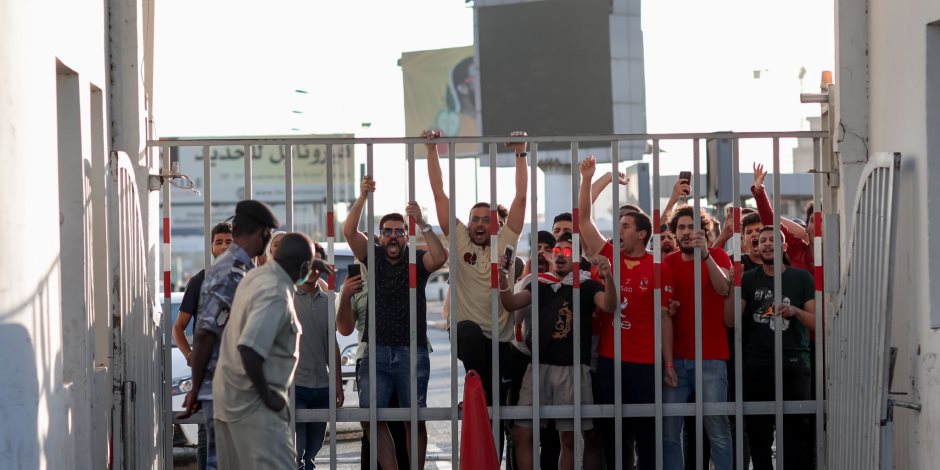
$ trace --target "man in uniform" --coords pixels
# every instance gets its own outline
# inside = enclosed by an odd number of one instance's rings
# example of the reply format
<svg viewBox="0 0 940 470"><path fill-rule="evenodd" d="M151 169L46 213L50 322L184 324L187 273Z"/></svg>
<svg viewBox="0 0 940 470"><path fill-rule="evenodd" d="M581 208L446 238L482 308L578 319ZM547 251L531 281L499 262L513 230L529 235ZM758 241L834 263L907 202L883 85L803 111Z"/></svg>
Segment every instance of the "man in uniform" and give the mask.
<svg viewBox="0 0 940 470"><path fill-rule="evenodd" d="M272 230L281 224L270 208L262 202L244 199L237 204L233 224L233 244L207 269L201 292L197 318L193 352L191 360L193 388L187 395L183 405L185 410L177 416L182 419L188 417L202 409L206 416L207 440L207 469L216 470L217 464L214 430L212 391L212 380L219 354L219 343L228 320L236 288L247 272L254 267L252 258L261 255L270 240Z"/></svg>

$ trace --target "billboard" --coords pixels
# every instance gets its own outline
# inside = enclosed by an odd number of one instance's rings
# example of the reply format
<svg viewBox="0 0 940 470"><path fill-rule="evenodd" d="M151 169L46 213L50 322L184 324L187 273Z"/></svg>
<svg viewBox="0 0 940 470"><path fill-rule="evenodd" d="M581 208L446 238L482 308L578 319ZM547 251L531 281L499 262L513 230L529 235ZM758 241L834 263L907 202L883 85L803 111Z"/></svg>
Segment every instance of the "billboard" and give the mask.
<svg viewBox="0 0 940 470"><path fill-rule="evenodd" d="M211 200L213 204L232 204L245 198L244 178L246 148L242 146L214 146L209 148L211 187ZM285 146L275 145L254 145L250 148L252 160L252 189L254 198L270 204L282 204L286 201ZM325 145L295 145L293 160L293 197L295 203L326 202L327 157ZM354 147L350 145L333 145L334 202L348 202L354 198L353 186L354 174ZM179 161L181 173L189 176L195 184L195 188L205 193L204 156L202 147L176 147L172 156L174 161ZM203 195L190 191L178 191L173 193L173 204L203 204ZM354 137L350 134L316 136L341 138Z"/></svg>
<svg viewBox="0 0 940 470"><path fill-rule="evenodd" d="M477 121L476 78L473 68L474 60L474 47L462 47L402 53L399 63L402 69L403 78L406 136L418 136L422 130L431 128L440 129L444 136L480 136L480 128ZM480 147L475 144L459 144L456 149L458 155L475 155ZM417 156L424 157L424 146L418 146L415 151ZM446 153L446 145L438 151Z"/></svg>
<svg viewBox="0 0 940 470"><path fill-rule="evenodd" d="M611 64L610 0L545 0L541 1L478 6L480 84L482 103L482 128L484 135L507 135L512 131L522 129L533 135L573 135L612 134L614 129ZM567 144L541 144L539 149L568 148Z"/></svg>

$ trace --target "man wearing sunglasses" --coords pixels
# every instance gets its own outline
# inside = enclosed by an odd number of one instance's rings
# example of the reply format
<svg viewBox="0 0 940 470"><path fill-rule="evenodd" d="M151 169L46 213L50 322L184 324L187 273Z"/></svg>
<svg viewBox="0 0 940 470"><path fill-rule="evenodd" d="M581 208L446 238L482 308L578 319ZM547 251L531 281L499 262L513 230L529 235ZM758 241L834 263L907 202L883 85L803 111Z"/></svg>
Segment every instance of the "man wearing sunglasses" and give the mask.
<svg viewBox="0 0 940 470"><path fill-rule="evenodd" d="M539 344L534 346L531 336L526 338L528 348L538 347L540 355L539 371L540 405L573 405L575 374L580 374L582 404L591 404L593 400L590 369L592 326L592 317L595 307L609 313L616 309L617 294L610 271L610 264L604 257L597 257L597 269L605 279L606 288L590 278L590 273L578 270L579 265L572 262L572 234L563 233L552 250L551 258L557 282L538 282ZM516 448L516 460L520 469L532 469L532 422L517 420L513 428L513 441ZM573 469L575 433L572 419L557 419L556 424L561 444L558 469ZM532 282L523 290L513 293L507 274L503 272L500 276L500 300L507 309L516 310L532 304ZM522 380L519 406L533 405L532 365L530 364ZM580 364L574 364L574 314L579 314L580 344ZM580 312L575 312L573 298L575 275L580 282ZM583 419L582 430L589 430L594 426L590 419Z"/></svg>
<svg viewBox="0 0 940 470"><path fill-rule="evenodd" d="M386 214L379 222L379 243L374 246L374 262L368 258L370 238L357 228L369 194L375 191L376 183L368 175L363 178L359 197L352 207L343 227L343 232L354 255L375 274L375 345L369 345L362 357L359 369L359 403L362 408L370 408L369 385L370 362L374 361L376 376L376 408L388 408L393 394L397 394L400 407L409 407L414 399L419 407L425 407L430 365L428 350L425 287L430 274L439 269L447 261L447 254L441 241L424 219L419 205L414 200L408 203L405 214L412 219L423 234L428 250L415 250L416 290L416 323L418 343L417 351L410 351L410 295L408 227L403 216L397 213ZM382 468L396 468L394 445L388 432L383 430L377 438L378 454L377 459ZM427 439L426 427L423 422L419 424L419 445L418 468L424 468ZM411 397L410 353L417 354L417 397ZM373 327L368 316L363 337L368 341L368 329ZM406 428L406 435L411 436L410 430ZM368 426L362 428L368 433Z"/></svg>
<svg viewBox="0 0 940 470"><path fill-rule="evenodd" d="M207 446L206 469L213 470L217 469L216 444L213 415L213 377L219 355L219 343L228 320L237 287L247 272L254 267L252 259L262 254L270 239L272 231L281 224L267 204L253 200L244 200L237 203L233 224L233 241L229 248L217 258L214 264L207 268L200 295L191 361L193 388L187 395L183 404L184 411L177 416L182 419L188 417L202 409L206 416Z"/></svg>

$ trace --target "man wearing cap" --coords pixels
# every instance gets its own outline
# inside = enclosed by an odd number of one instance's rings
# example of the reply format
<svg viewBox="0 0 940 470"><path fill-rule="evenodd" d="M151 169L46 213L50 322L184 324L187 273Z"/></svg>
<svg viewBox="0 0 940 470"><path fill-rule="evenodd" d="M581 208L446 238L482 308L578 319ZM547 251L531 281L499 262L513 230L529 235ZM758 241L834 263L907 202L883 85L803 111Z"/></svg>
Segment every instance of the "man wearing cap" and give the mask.
<svg viewBox="0 0 940 470"><path fill-rule="evenodd" d="M310 277L329 270L322 260L313 260L313 242L304 234L295 232L284 235L279 247L265 265L245 275L236 292L221 343L213 389L219 467L228 470L256 470L297 468L293 429L291 425L292 407L289 403L288 388L292 382L298 360L299 338L303 332L293 304L295 286L304 285Z"/></svg>
<svg viewBox="0 0 940 470"><path fill-rule="evenodd" d="M193 385L184 402L184 411L177 416L182 419L188 417L202 409L206 416L207 442L207 470L217 469L216 445L213 414L212 380L219 354L219 343L228 320L237 286L248 271L255 266L251 259L262 254L270 239L272 230L281 224L270 208L262 202L244 199L237 204L233 224L233 243L207 270L201 291L191 361Z"/></svg>

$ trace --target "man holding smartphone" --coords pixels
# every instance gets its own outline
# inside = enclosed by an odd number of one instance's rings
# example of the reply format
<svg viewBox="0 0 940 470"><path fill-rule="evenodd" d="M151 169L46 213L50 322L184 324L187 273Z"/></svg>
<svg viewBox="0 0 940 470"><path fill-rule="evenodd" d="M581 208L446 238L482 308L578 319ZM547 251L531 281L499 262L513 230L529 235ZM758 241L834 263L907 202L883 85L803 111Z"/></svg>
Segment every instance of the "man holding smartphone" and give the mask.
<svg viewBox="0 0 940 470"><path fill-rule="evenodd" d="M429 251L417 250L415 254L416 288L416 322L418 345L417 351L410 351L410 292L408 228L403 215L396 213L385 214L379 222L380 242L374 246L375 260L368 259L370 237L357 229L369 193L375 191L375 182L367 175L363 178L360 194L344 224L343 231L354 256L375 273L375 332L376 344L370 345L362 357L359 372L359 401L361 407L388 408L393 393L398 395L400 407L409 407L413 399L419 407L426 407L426 395L430 369L430 362L428 353L425 288L429 276L446 262L447 254L441 241L422 217L420 206L414 200L408 203L405 214L413 219L424 235ZM396 468L394 457L394 446L389 435L383 432L378 438L378 462L385 468ZM424 468L427 439L426 427L420 422L418 468ZM411 397L410 353L417 354L417 375L418 397ZM369 361L374 361L376 376L376 404L369 403ZM368 341L368 329L373 327L367 319L363 336Z"/></svg>

